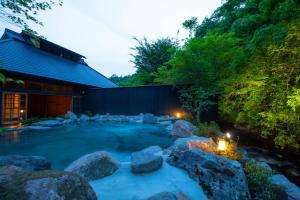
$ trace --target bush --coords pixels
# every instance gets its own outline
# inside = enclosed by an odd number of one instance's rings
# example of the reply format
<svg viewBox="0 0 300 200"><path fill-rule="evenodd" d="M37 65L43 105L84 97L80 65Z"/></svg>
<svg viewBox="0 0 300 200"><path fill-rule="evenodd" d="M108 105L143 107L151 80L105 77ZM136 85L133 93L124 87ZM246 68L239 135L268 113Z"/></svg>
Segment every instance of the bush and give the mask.
<svg viewBox="0 0 300 200"><path fill-rule="evenodd" d="M279 197L279 192L281 192L282 188L273 184L272 183L270 177L271 179L272 174L269 170L262 166L258 163L253 161L249 162L244 163L244 170L247 178L248 184L249 189L253 200L280 200L287 199L282 196Z"/></svg>
<svg viewBox="0 0 300 200"><path fill-rule="evenodd" d="M216 122L212 121L210 122L202 122L201 124L201 122L197 124L197 126L198 130L195 133L196 135L210 137L215 137L218 132L220 132L220 128L218 124Z"/></svg>

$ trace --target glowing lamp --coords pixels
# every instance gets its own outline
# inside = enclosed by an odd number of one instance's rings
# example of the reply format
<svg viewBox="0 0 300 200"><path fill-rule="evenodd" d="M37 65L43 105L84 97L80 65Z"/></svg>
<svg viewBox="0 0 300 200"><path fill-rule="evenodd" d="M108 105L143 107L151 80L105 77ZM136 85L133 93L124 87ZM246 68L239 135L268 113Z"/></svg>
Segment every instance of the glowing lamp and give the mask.
<svg viewBox="0 0 300 200"><path fill-rule="evenodd" d="M21 113L24 113L24 110L20 110Z"/></svg>
<svg viewBox="0 0 300 200"><path fill-rule="evenodd" d="M231 137L231 135L229 132L227 134L226 132L226 136L229 140Z"/></svg>
<svg viewBox="0 0 300 200"><path fill-rule="evenodd" d="M226 149L226 141L224 140L219 140L218 143L218 150L223 151L227 150Z"/></svg>
<svg viewBox="0 0 300 200"><path fill-rule="evenodd" d="M177 111L176 116L177 118L181 118L181 114L178 112Z"/></svg>

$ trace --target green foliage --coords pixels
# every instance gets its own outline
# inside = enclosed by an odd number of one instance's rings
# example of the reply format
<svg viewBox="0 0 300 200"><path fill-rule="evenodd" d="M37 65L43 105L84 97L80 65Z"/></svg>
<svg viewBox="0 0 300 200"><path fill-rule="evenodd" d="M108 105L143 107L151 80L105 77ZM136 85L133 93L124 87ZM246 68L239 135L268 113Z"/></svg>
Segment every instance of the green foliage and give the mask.
<svg viewBox="0 0 300 200"><path fill-rule="evenodd" d="M248 128L259 129L262 137L273 139L276 145L281 148L290 148L299 149L300 133L299 108L299 82L298 77L300 73L300 61L299 57L300 51L300 37L299 33L300 23L294 23L289 26L289 30L288 34L282 42L275 44L270 44L265 51L257 51L252 57L252 62L249 66L243 73L236 76L231 80L224 82L225 92L219 106L221 115L226 119L235 123L247 126Z"/></svg>
<svg viewBox="0 0 300 200"><path fill-rule="evenodd" d="M30 30L29 28L28 21L33 22L39 25L43 25L36 17L39 11L43 11L51 9L53 5L57 4L62 5L62 0L51 0L47 1L29 0L1 0L0 3L0 19L6 22L15 24L26 30Z"/></svg>
<svg viewBox="0 0 300 200"><path fill-rule="evenodd" d="M200 136L211 137L215 137L218 132L220 132L220 128L218 124L214 121L209 121L211 122L201 122L197 124L197 131L193 133Z"/></svg>
<svg viewBox="0 0 300 200"><path fill-rule="evenodd" d="M5 82L6 77L1 73L0 74L0 82Z"/></svg>
<svg viewBox="0 0 300 200"><path fill-rule="evenodd" d="M201 88L195 87L188 87L190 88L182 89L180 92L180 98L182 105L183 108L196 118L196 122L199 123L201 114L203 111L207 111L211 106L215 104L216 103L212 101L208 98L210 98L212 94L208 91L207 91L200 87Z"/></svg>
<svg viewBox="0 0 300 200"><path fill-rule="evenodd" d="M2 127L0 127L0 134L7 131L7 129Z"/></svg>
<svg viewBox="0 0 300 200"><path fill-rule="evenodd" d="M272 173L258 163L252 161L250 162L246 162L244 165L244 170L247 178L248 184L249 189L252 197L255 200L279 200L278 193L280 192L280 188L279 187L272 184L271 180L270 180Z"/></svg>
<svg viewBox="0 0 300 200"><path fill-rule="evenodd" d="M195 32L198 25L198 21L197 17L192 17L189 19L184 21L182 25L183 27L189 31L189 37L192 37Z"/></svg>
<svg viewBox="0 0 300 200"><path fill-rule="evenodd" d="M137 73L131 78L133 79L131 85L135 84L138 85L138 84L142 85L153 84L154 80L153 73L156 73L159 67L166 64L174 55L178 48L178 44L177 40L174 40L169 38L165 38L159 39L155 41L149 42L145 37L143 40L139 40L136 38L134 38L139 44L135 47L131 49L135 51L135 54L132 54L133 58L132 62L134 63L137 69Z"/></svg>

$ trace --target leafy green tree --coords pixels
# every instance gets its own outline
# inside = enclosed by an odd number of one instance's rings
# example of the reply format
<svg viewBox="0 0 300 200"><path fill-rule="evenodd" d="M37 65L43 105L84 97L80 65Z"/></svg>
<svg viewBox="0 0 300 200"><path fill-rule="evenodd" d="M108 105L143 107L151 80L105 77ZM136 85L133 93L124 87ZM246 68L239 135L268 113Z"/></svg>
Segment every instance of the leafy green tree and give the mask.
<svg viewBox="0 0 300 200"><path fill-rule="evenodd" d="M299 97L300 52L300 33L299 35L300 22L290 24L288 34L282 42L275 44L270 44L265 52L259 51L253 55L249 66L245 72L236 76L229 81L224 81L225 91L219 106L223 118L238 124L246 126L251 129L255 129L259 128L262 137L273 139L276 145L281 148L288 148L299 149L300 135L299 112Z"/></svg>
<svg viewBox="0 0 300 200"><path fill-rule="evenodd" d="M182 26L189 31L189 37L191 38L194 34L196 31L197 26L198 28L198 21L197 17L191 17L191 18L183 22Z"/></svg>
<svg viewBox="0 0 300 200"><path fill-rule="evenodd" d="M200 118L203 111L208 111L211 107L212 106L216 104L216 103L209 99L214 94L209 91L206 90L201 87L187 87L189 88L185 88L180 91L180 99L182 103L182 107L186 110L193 116L195 117L197 123L200 123Z"/></svg>
<svg viewBox="0 0 300 200"><path fill-rule="evenodd" d="M139 44L135 47L131 49L135 51L135 54L132 54L133 58L132 62L134 63L137 70L136 74L134 77L136 83L145 84L153 84L154 77L152 73L155 73L159 67L165 64L174 56L176 49L178 49L178 44L177 40L172 39L168 38L164 38L156 40L157 41L149 42L145 37L143 40L139 40L136 38L134 38Z"/></svg>
<svg viewBox="0 0 300 200"><path fill-rule="evenodd" d="M39 25L43 25L41 21L39 21L36 17L39 11L43 11L51 9L54 4L57 4L62 5L62 0L50 0L46 1L32 0L1 0L0 3L0 19L3 21L17 25L20 27L25 30L30 29L28 23L29 22L33 22Z"/></svg>

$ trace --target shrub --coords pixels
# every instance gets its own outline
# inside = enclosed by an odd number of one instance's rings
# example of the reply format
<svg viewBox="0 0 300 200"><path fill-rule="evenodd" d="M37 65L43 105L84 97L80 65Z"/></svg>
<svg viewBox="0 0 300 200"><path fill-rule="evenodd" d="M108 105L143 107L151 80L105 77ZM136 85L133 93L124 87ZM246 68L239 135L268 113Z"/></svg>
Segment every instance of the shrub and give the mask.
<svg viewBox="0 0 300 200"><path fill-rule="evenodd" d="M272 183L270 177L271 179L272 174L269 170L262 166L258 163L253 161L251 161L249 162L244 163L244 170L247 178L248 184L249 189L252 197L255 200L281 200L286 199L282 196L279 197L279 192L281 192L282 188L273 184Z"/></svg>
<svg viewBox="0 0 300 200"><path fill-rule="evenodd" d="M218 124L216 122L212 121L210 122L202 122L201 124L201 122L197 124L197 126L198 130L194 133L197 135L201 136L212 137L216 136L217 133L220 132L220 128Z"/></svg>

